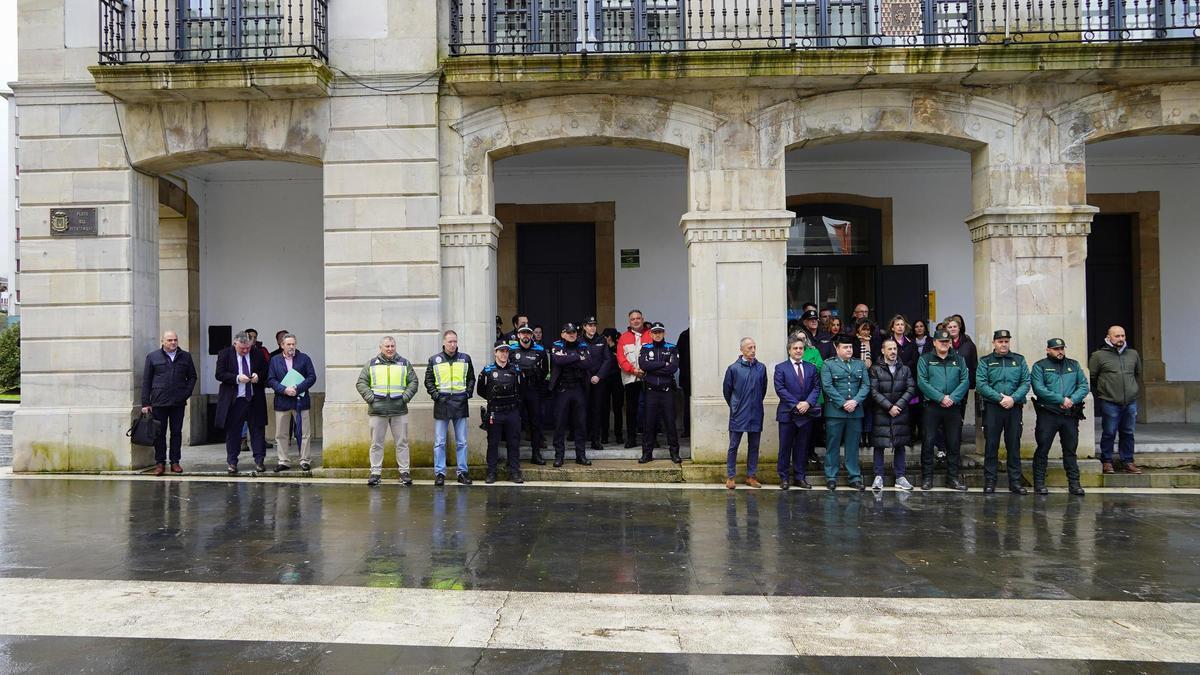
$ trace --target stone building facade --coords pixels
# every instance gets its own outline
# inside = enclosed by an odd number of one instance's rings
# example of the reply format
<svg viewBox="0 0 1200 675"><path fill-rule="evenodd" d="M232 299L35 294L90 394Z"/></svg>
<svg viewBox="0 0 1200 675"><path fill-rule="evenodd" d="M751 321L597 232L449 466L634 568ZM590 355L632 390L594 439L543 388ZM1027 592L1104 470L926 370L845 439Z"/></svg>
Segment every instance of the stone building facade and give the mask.
<svg viewBox="0 0 1200 675"><path fill-rule="evenodd" d="M949 148L969 155L970 213L961 218L973 261L973 310L963 311L982 350L994 328L1012 329L1019 350L1036 357L1046 337L1064 336L1074 357L1086 361L1087 239L1097 210L1139 213L1136 321L1146 368L1146 414L1156 420L1197 420L1197 387L1168 379L1162 348L1158 231L1156 198L1139 193L1089 197L1085 149L1091 144L1132 136L1200 134L1200 39L833 49L717 49L711 45L632 53L501 53L460 48L464 1L382 0L360 3L328 0L327 46L298 56L212 61L144 58L136 46L117 64L97 58L107 34L96 18L96 0L19 1L20 78L13 86L21 115L22 405L15 419L15 467L22 471L128 469L150 463L149 451L125 443L124 432L138 403L141 361L167 326L178 331L185 347L197 351L205 324L200 286L204 218L187 189L189 170L219 162L286 162L320 167L322 307L324 335L311 337L323 353L321 428L326 466L366 466L367 431L354 381L382 334L396 334L400 352L419 364L439 347L442 329L457 329L463 349L482 362L490 352L495 317L513 312L511 267L502 254L504 196L495 192L497 167L507 158L559 149L599 146L661 151L685 162L686 196L676 233L687 272L686 315L693 346L692 458L700 462L724 461L726 412L719 381L742 335L756 336L761 355L782 355L787 326L788 237L794 216L787 176L789 152L843 143L881 140ZM97 236L64 238L51 233L49 211L65 206L97 209ZM410 430L416 463L430 461L431 404L419 396ZM615 298L600 321L620 327L629 303ZM1195 268L1171 281L1196 287ZM195 436L204 425L202 406L193 406ZM1094 442L1086 424L1081 447Z"/></svg>

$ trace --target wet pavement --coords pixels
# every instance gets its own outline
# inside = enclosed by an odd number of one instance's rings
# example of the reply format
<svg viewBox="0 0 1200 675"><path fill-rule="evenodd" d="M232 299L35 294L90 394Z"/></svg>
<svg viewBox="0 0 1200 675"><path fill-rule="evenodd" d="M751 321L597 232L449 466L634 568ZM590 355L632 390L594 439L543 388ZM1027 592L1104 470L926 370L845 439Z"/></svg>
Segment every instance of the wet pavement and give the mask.
<svg viewBox="0 0 1200 675"><path fill-rule="evenodd" d="M1002 601L1101 601L1164 607L1200 602L1200 493L1106 492L1075 499L1061 492L1046 497L950 493L849 492L549 486L401 487L392 481L374 490L355 484L267 481L25 479L11 476L0 482L0 579L139 581L170 585L191 582L440 590L444 591L676 596L794 598L991 599ZM237 635L238 640L133 639L108 635L0 637L0 672L248 671L257 668L295 672L402 670L588 672L602 671L843 672L1197 672L1177 665L1144 662L1142 653L1092 662L1024 658L1015 664L988 658L889 658L807 655L654 654L560 649L504 650L421 645L351 645L273 637L269 623L261 635Z"/></svg>

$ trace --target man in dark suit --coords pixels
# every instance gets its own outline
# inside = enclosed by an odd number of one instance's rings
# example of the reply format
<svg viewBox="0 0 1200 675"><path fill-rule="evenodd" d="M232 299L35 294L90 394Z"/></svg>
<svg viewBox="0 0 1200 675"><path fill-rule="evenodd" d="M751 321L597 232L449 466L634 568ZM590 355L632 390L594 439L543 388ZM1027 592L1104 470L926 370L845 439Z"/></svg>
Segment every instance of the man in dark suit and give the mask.
<svg viewBox="0 0 1200 675"><path fill-rule="evenodd" d="M183 420L186 404L193 391L197 378L196 370L190 354L178 347L178 338L176 332L167 330L162 334L161 348L150 353L146 357L142 382L142 412L152 414L161 424L155 440L155 476L162 476L165 472L168 458L166 433L169 426L171 434L169 459L171 472L178 474L183 472L180 464Z"/></svg>
<svg viewBox="0 0 1200 675"><path fill-rule="evenodd" d="M217 357L215 376L220 383L216 414L216 425L225 430L227 457L227 470L230 475L236 475L240 450L241 432L244 422L249 428L250 444L256 471L264 473L266 412L265 391L268 364L263 350L253 348L253 341L245 331L236 334L232 345L223 349Z"/></svg>
<svg viewBox="0 0 1200 675"><path fill-rule="evenodd" d="M813 488L806 480L806 470L814 421L821 414L817 404L820 391L819 375L814 365L803 360L805 341L792 338L788 344L789 359L775 366L773 380L776 393L779 399L776 417L779 427L780 446L777 465L781 489L787 490L791 485L805 489Z"/></svg>

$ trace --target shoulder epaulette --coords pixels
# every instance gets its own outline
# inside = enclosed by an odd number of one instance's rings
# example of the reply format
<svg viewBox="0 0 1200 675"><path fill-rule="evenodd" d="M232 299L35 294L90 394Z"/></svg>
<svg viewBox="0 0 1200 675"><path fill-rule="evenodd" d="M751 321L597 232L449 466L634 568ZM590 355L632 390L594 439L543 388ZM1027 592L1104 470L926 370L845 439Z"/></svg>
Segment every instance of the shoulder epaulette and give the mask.
<svg viewBox="0 0 1200 675"><path fill-rule="evenodd" d="M536 342L533 346L533 350L536 351L545 351L545 348L540 344L536 344Z"/></svg>
<svg viewBox="0 0 1200 675"><path fill-rule="evenodd" d="M565 347L565 343L561 340L558 340L553 343L553 346L558 347Z"/></svg>
<svg viewBox="0 0 1200 675"><path fill-rule="evenodd" d="M484 367L482 372L485 373L489 372L495 369L496 369L496 364L493 363L488 365Z"/></svg>

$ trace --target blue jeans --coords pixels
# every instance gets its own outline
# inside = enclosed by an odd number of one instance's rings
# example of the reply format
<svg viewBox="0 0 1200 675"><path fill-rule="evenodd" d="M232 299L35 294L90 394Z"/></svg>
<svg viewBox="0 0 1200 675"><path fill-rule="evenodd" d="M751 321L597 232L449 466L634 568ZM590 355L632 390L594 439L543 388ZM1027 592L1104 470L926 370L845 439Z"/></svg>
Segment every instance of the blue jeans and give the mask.
<svg viewBox="0 0 1200 675"><path fill-rule="evenodd" d="M1119 456L1122 463L1132 463L1134 459L1134 435L1137 411L1137 405L1136 401L1123 405L1097 398L1097 405L1102 418L1102 434L1100 442L1101 462L1112 463L1114 441L1119 433Z"/></svg>
<svg viewBox="0 0 1200 675"><path fill-rule="evenodd" d="M752 432L730 431L729 436L730 440L727 456L727 478L733 478L736 474L736 467L739 448L743 434L746 433L748 449L747 458L747 476L755 478L757 470L761 432Z"/></svg>
<svg viewBox="0 0 1200 675"><path fill-rule="evenodd" d="M445 451L448 427L452 422L454 429L454 436L456 447L457 471L459 475L468 473L467 458L467 435L468 417L463 417L452 420L435 419L434 466L436 474L445 476L446 470L446 455Z"/></svg>

